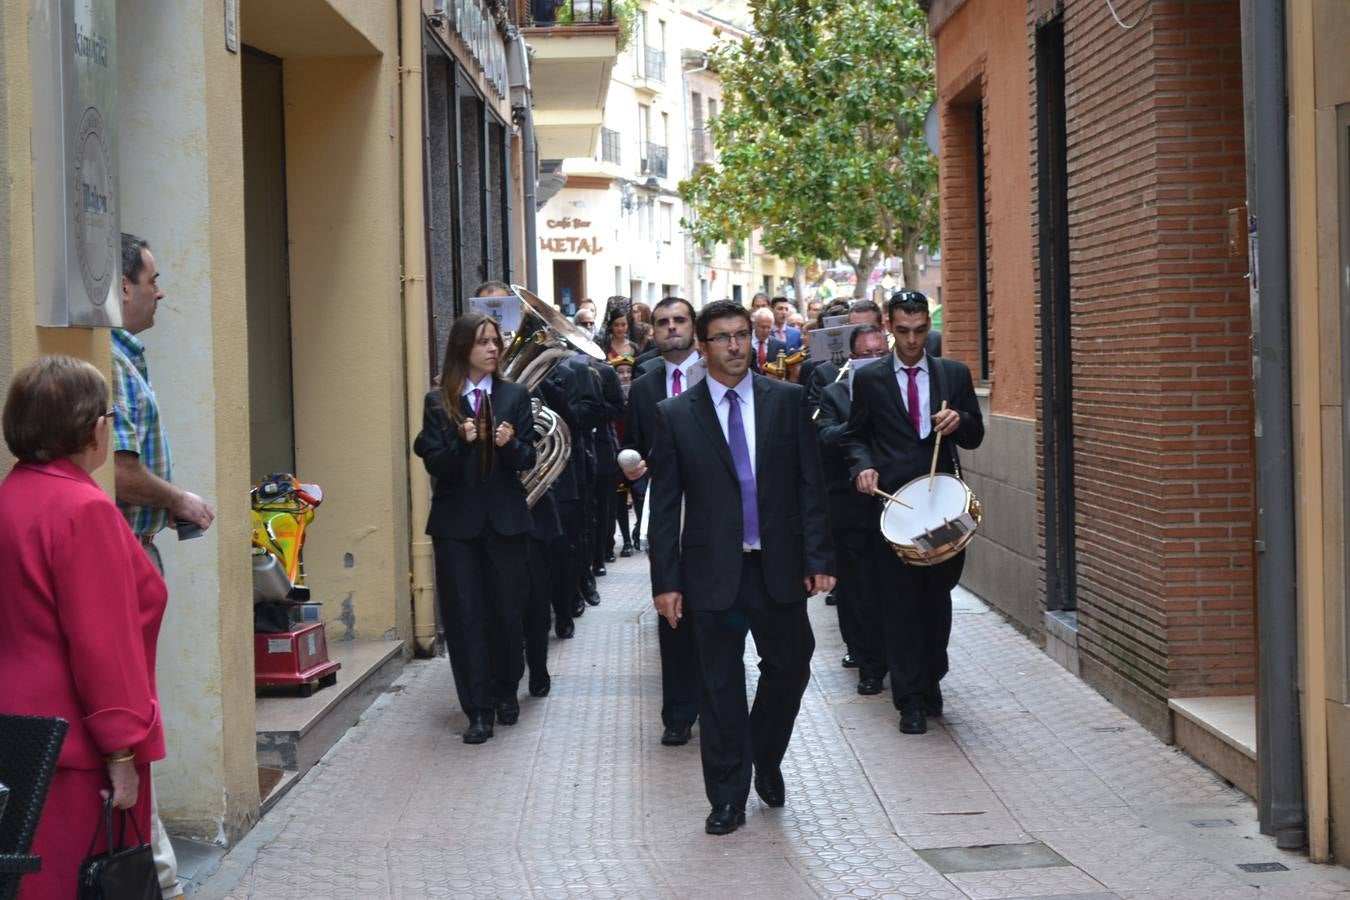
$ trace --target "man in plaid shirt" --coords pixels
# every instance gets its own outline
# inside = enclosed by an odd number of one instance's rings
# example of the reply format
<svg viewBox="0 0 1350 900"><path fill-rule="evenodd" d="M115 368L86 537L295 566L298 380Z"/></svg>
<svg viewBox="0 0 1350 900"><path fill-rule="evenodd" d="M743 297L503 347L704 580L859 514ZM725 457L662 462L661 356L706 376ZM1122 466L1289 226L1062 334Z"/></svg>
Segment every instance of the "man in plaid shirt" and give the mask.
<svg viewBox="0 0 1350 900"><path fill-rule="evenodd" d="M158 272L147 242L132 235L122 234L122 299L123 327L112 331L114 416L112 441L116 502L155 565L163 572L162 560L153 540L158 532L171 523L190 523L204 530L213 523L214 511L201 497L173 485L170 447L159 416L157 401L149 377L144 348L136 335L152 327L158 301L164 296L157 284ZM152 844L163 898L167 900L184 894L178 879L175 854L159 819L157 807L152 805Z"/></svg>

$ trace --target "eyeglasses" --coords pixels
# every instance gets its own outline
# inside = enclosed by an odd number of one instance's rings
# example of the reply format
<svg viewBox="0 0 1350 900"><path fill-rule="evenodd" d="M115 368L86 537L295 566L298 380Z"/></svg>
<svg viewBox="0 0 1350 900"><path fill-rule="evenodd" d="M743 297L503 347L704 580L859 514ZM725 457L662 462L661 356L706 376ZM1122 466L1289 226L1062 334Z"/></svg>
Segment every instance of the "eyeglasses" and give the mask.
<svg viewBox="0 0 1350 900"><path fill-rule="evenodd" d="M748 329L732 333L723 333L711 336L707 339L709 343L713 343L723 348L727 347L734 341L738 344L745 344L749 342L751 337L751 333Z"/></svg>
<svg viewBox="0 0 1350 900"><path fill-rule="evenodd" d="M883 348L884 349L875 350L856 354L855 358L860 359L873 359L885 357L890 353L890 350Z"/></svg>

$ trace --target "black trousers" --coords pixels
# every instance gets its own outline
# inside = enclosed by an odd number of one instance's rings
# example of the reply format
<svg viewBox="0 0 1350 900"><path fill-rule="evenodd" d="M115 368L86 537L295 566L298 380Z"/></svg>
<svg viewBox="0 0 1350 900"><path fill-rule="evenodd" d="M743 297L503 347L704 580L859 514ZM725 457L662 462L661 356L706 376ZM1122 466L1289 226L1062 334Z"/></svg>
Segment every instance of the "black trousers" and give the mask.
<svg viewBox="0 0 1350 900"><path fill-rule="evenodd" d="M592 570L596 553L596 498L595 482L591 481L579 487L581 515L580 528L577 534L576 547L581 575L579 580L582 584L593 579Z"/></svg>
<svg viewBox="0 0 1350 900"><path fill-rule="evenodd" d="M700 744L706 795L713 806L729 803L743 810L749 793L753 765L768 769L777 768L786 752L803 695L810 679L810 661L815 645L805 603L777 604L768 598L759 553L745 555L737 599L731 609L720 611L694 610L685 617L693 625L702 679ZM746 632L753 634L760 659L760 677L752 709L747 709L743 656Z"/></svg>
<svg viewBox="0 0 1350 900"><path fill-rule="evenodd" d="M481 537L465 540L433 538L439 601L449 659L461 708L467 714L480 714L492 721L497 701L514 697L523 671L523 615L528 589L526 536L500 536L488 529Z"/></svg>
<svg viewBox="0 0 1350 900"><path fill-rule="evenodd" d="M592 563L596 568L605 563L607 556L612 555L614 550L616 490L617 475L610 474L598 476L594 488L594 537Z"/></svg>
<svg viewBox="0 0 1350 900"><path fill-rule="evenodd" d="M897 710L918 703L936 687L948 671L948 646L952 625L951 591L958 584L964 565L965 552L941 564L929 567L911 566L901 561L877 533L883 573L890 585L883 604L883 620L893 702Z"/></svg>
<svg viewBox="0 0 1350 900"><path fill-rule="evenodd" d="M834 531L839 574L836 589L836 606L841 632L850 654L859 664L859 679L879 679L886 675L888 668L882 609L883 583L878 552L892 554L888 546L876 542L876 530L839 529Z"/></svg>
<svg viewBox="0 0 1350 900"><path fill-rule="evenodd" d="M680 730L694 724L698 719L701 691L701 678L694 628L687 621L681 628L672 628L663 617L658 616L658 642L661 664L662 690L662 722L665 727Z"/></svg>
<svg viewBox="0 0 1350 900"><path fill-rule="evenodd" d="M551 609L554 602L554 578L551 574L550 565L551 542L547 542L530 537L527 544L528 593L523 616L525 659L529 672L530 685L534 686L548 681L547 655L551 620Z"/></svg>
<svg viewBox="0 0 1350 900"><path fill-rule="evenodd" d="M630 525L629 507L628 503L632 488L622 474L620 474L614 500L614 515L618 528L619 533L623 540L624 545L632 545L632 529ZM627 485L629 489L626 491L622 489Z"/></svg>
<svg viewBox="0 0 1350 900"><path fill-rule="evenodd" d="M550 543L550 559L554 575L553 613L561 626L573 622L573 603L579 591L584 571L589 574L589 557L583 555L583 537L586 527L585 503L581 500L558 501L558 509L563 535Z"/></svg>

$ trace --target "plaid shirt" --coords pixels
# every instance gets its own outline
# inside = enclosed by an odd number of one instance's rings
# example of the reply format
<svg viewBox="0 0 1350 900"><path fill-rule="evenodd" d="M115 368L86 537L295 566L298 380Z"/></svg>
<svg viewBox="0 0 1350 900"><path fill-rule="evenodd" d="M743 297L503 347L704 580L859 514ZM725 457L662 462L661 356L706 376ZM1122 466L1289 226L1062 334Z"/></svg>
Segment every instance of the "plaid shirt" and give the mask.
<svg viewBox="0 0 1350 900"><path fill-rule="evenodd" d="M170 482L172 468L170 447L159 416L157 400L149 379L143 344L130 333L122 329L113 329L111 338L113 367L114 414L112 440L113 452L135 452L150 473ZM169 524L169 510L135 506L118 499L117 504L138 537L152 537Z"/></svg>

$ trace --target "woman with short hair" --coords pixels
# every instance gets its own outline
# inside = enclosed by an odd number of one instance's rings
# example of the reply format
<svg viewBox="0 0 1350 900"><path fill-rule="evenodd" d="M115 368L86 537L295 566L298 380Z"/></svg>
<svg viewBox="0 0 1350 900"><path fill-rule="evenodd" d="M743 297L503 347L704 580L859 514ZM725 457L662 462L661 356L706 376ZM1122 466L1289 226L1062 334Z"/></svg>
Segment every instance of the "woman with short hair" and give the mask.
<svg viewBox="0 0 1350 900"><path fill-rule="evenodd" d="M150 764L166 754L155 681L156 642L167 598L165 583L113 502L90 475L107 461L112 414L106 378L90 363L65 356L44 356L17 373L10 387L2 416L4 440L18 463L0 485L0 686L0 713L63 718L69 725L32 851L43 858L42 870L22 880L19 898L75 897L78 870L96 830L94 853L106 850L103 829L96 829L105 797L130 814L143 837L150 837Z"/></svg>

